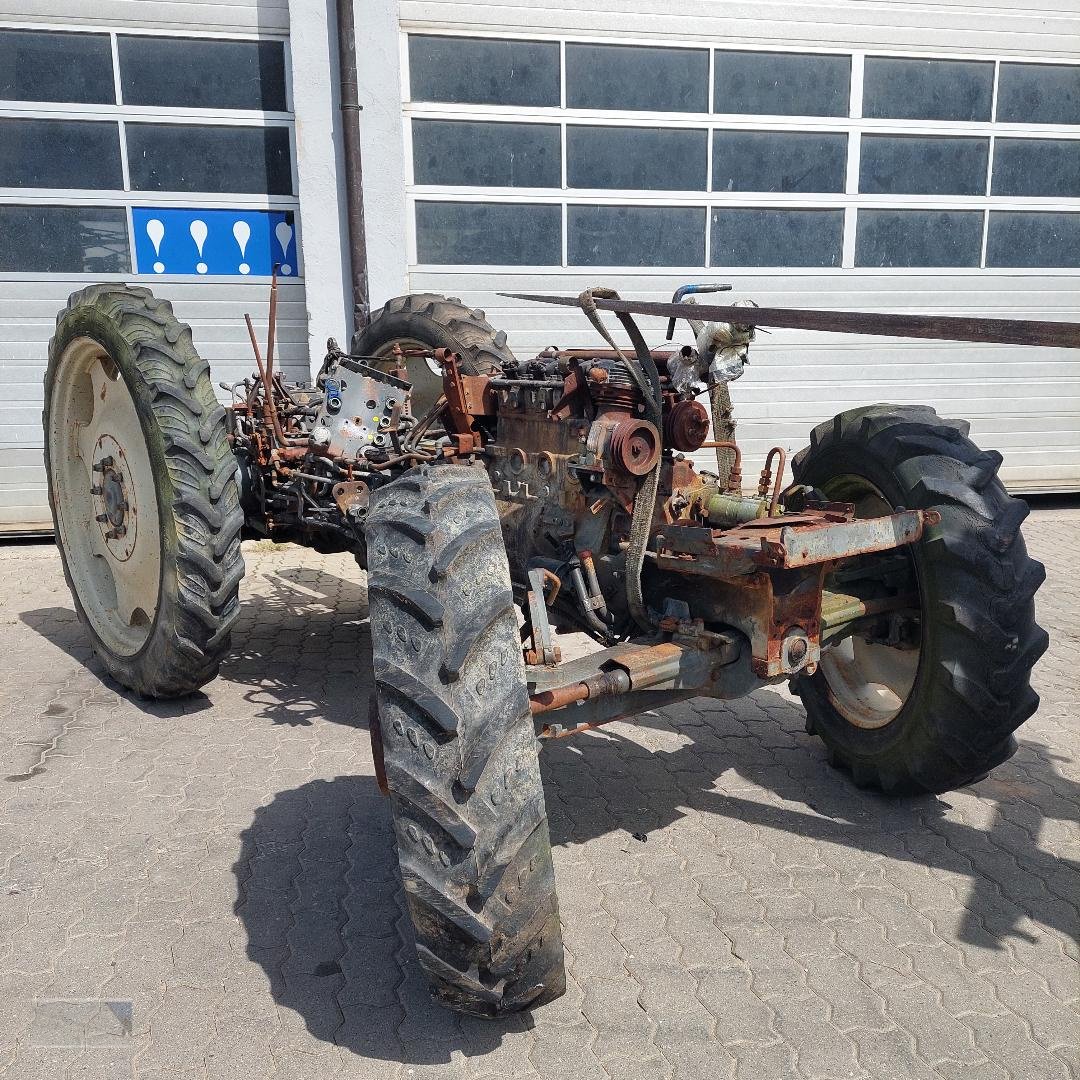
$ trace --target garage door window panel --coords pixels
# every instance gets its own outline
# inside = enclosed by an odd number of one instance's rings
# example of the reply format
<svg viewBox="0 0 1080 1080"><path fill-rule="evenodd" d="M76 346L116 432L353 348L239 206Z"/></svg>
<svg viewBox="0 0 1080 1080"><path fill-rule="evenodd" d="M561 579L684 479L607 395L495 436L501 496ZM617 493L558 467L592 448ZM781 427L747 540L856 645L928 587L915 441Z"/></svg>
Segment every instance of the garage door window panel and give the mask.
<svg viewBox="0 0 1080 1080"><path fill-rule="evenodd" d="M413 101L421 101L527 107L560 106L561 95L559 43L528 41L409 35L409 61L411 93Z"/></svg>
<svg viewBox="0 0 1080 1080"><path fill-rule="evenodd" d="M1002 63L1000 67L997 106L997 121L1003 123L1033 124L1080 125L1080 65Z"/></svg>
<svg viewBox="0 0 1080 1080"><path fill-rule="evenodd" d="M621 126L603 127L570 124L567 128L567 181L570 188L641 190L705 190L707 182L707 134L705 130Z"/></svg>
<svg viewBox="0 0 1080 1080"><path fill-rule="evenodd" d="M0 234L5 240L0 246L0 273L36 273L95 274L128 273L131 267L125 209L119 207L16 205L0 205Z"/></svg>
<svg viewBox="0 0 1080 1080"><path fill-rule="evenodd" d="M285 127L253 127L138 123L127 125L128 158L133 190L284 195L293 195L289 130Z"/></svg>
<svg viewBox="0 0 1080 1080"><path fill-rule="evenodd" d="M983 220L982 211L860 210L858 214L856 240L856 267L978 267L980 263Z"/></svg>
<svg viewBox="0 0 1080 1080"><path fill-rule="evenodd" d="M841 210L740 208L717 208L712 211L710 265L728 267L750 266L761 267L840 267L842 258L844 214Z"/></svg>
<svg viewBox="0 0 1080 1080"><path fill-rule="evenodd" d="M713 158L712 187L717 191L842 193L845 189L848 135L842 133L766 132L716 130L713 137Z"/></svg>
<svg viewBox="0 0 1080 1080"><path fill-rule="evenodd" d="M568 262L576 266L675 266L700 266L704 264L706 210L702 207L629 206L600 206L572 205L568 208Z"/></svg>
<svg viewBox="0 0 1080 1080"><path fill-rule="evenodd" d="M992 183L992 194L1006 196L1071 198L1080 196L1080 140L1056 140L1000 138L995 141L995 153Z"/></svg>
<svg viewBox="0 0 1080 1080"><path fill-rule="evenodd" d="M994 63L986 61L954 61L891 57L867 57L864 64L863 87L863 117L880 119L905 119L964 122L986 122L991 119L994 75Z"/></svg>
<svg viewBox="0 0 1080 1080"><path fill-rule="evenodd" d="M119 128L116 122L52 119L0 118L0 187L19 188L118 190L123 188Z"/></svg>
<svg viewBox="0 0 1080 1080"><path fill-rule="evenodd" d="M416 204L416 238L419 260L426 263L448 265L558 265L561 260L561 207L550 204L421 201Z"/></svg>
<svg viewBox="0 0 1080 1080"><path fill-rule="evenodd" d="M286 111L285 59L283 43L274 41L240 41L142 36L119 36L118 48L124 104L159 107Z"/></svg>
<svg viewBox="0 0 1080 1080"><path fill-rule="evenodd" d="M115 104L115 92L110 39L108 35L2 29L0 33L0 101L57 102L87 104Z"/></svg>
<svg viewBox="0 0 1080 1080"><path fill-rule="evenodd" d="M560 127L554 125L416 119L412 123L414 183L428 185L497 187L559 187L561 183L561 146Z"/></svg>
<svg viewBox="0 0 1080 1080"><path fill-rule="evenodd" d="M849 108L851 61L849 56L843 55L717 51L715 55L714 111L718 113L772 115L791 115L847 117Z"/></svg>
<svg viewBox="0 0 1080 1080"><path fill-rule="evenodd" d="M980 138L865 135L862 139L860 170L860 193L869 194L954 195L968 196L985 194L989 145L989 140Z"/></svg>
<svg viewBox="0 0 1080 1080"><path fill-rule="evenodd" d="M708 111L709 51L674 48L567 43L566 48L566 106L572 109L619 110L704 113Z"/></svg>
<svg viewBox="0 0 1080 1080"><path fill-rule="evenodd" d="M990 212L987 245L987 266L1007 268L1080 268L1080 212Z"/></svg>

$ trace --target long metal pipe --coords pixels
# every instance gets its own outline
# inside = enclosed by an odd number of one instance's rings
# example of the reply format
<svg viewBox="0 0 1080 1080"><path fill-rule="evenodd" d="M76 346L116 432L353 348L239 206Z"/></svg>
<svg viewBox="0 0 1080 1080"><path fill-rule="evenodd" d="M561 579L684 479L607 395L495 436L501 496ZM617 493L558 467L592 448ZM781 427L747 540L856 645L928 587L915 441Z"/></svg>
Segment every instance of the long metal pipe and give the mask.
<svg viewBox="0 0 1080 1080"><path fill-rule="evenodd" d="M364 330L370 321L370 306L365 214L364 215L360 112L357 79L356 44L353 0L336 0L339 64L340 107L342 115L342 138L352 300L353 331Z"/></svg>

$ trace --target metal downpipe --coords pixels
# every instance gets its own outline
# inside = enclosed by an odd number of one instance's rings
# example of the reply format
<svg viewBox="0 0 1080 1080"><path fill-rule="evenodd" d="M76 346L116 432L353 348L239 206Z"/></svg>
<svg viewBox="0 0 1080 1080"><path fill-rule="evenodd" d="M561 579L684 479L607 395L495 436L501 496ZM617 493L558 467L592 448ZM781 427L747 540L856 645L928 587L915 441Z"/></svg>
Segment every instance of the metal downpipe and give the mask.
<svg viewBox="0 0 1080 1080"><path fill-rule="evenodd" d="M339 56L339 83L346 204L354 333L365 329L370 321L370 306L365 216L364 209L360 117L357 78L356 45L353 0L336 0L337 29Z"/></svg>

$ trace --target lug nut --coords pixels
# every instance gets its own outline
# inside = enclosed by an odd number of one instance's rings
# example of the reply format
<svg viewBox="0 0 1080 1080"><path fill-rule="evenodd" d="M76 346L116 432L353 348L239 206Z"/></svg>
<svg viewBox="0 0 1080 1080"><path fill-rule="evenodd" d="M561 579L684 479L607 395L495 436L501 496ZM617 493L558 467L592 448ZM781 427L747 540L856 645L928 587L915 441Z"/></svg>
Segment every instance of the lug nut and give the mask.
<svg viewBox="0 0 1080 1080"><path fill-rule="evenodd" d="M102 472L112 467L114 460L111 456L105 456L92 466L93 470L97 472Z"/></svg>
<svg viewBox="0 0 1080 1080"><path fill-rule="evenodd" d="M108 522L109 520L108 514L104 513L95 516L95 521L102 524Z"/></svg>
<svg viewBox="0 0 1080 1080"><path fill-rule="evenodd" d="M90 490L91 496L101 496L103 493L103 488L99 485L92 485Z"/></svg>

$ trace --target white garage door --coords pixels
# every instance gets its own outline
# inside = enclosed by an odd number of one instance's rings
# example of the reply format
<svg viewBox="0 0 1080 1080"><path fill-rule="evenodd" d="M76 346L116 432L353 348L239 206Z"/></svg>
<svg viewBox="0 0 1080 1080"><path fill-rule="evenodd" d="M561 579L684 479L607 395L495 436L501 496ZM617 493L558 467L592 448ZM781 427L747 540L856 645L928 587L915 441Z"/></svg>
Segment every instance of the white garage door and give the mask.
<svg viewBox="0 0 1080 1080"><path fill-rule="evenodd" d="M1074 18L1040 23L1041 34L1023 32L1016 12L957 4L927 6L895 26L896 5L801 5L796 23L792 5L762 4L753 24L727 6L652 4L646 13L612 1L589 11L590 31L576 6L518 4L497 9L410 0L401 6L410 287L457 294L484 308L519 352L593 339L579 314L500 299L498 291L575 292L600 282L649 301L667 299L680 282L720 280L763 305L996 315L1080 321L1080 82ZM751 468L774 442L798 450L812 425L844 408L875 401L926 402L948 415L970 418L976 439L1005 453L1005 481L1019 491L1080 490L1080 356L1072 351L859 339L779 330L761 339L733 396Z"/></svg>
<svg viewBox="0 0 1080 1080"><path fill-rule="evenodd" d="M273 264L280 266L279 356L286 370L307 373L307 329L299 247L293 121L289 80L287 7L257 3L80 3L34 22L0 18L0 531L15 532L51 528L42 460L41 404L47 345L58 312L71 292L95 281L136 282L173 301L178 316L192 325L198 350L210 361L215 381L243 378L253 365L242 313L250 311L265 336L267 285Z"/></svg>

